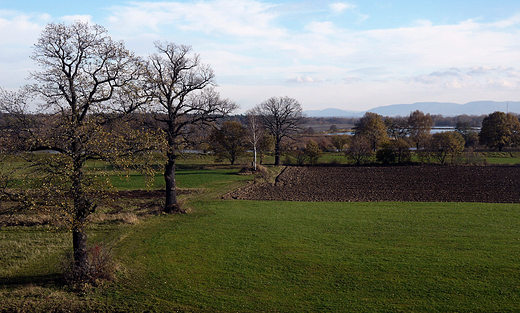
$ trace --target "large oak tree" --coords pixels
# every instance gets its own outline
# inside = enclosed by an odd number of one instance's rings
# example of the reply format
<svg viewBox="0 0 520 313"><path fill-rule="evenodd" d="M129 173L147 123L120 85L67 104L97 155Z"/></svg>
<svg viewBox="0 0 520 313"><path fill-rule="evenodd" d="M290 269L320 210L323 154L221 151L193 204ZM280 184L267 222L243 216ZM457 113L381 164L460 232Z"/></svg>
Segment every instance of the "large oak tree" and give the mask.
<svg viewBox="0 0 520 313"><path fill-rule="evenodd" d="M153 111L156 115L156 120L163 125L167 143L164 173L166 188L166 194L164 212L173 213L182 211L178 204L176 190L175 172L176 168L176 160L181 152L182 142L188 134L191 127L208 123L229 114L238 107L235 103L226 99L221 99L218 93L212 88L216 85L214 72L210 66L202 63L199 56L191 53L191 47L183 45L156 42L157 53L151 55L147 64L147 79L151 91L150 95L153 99Z"/></svg>
<svg viewBox="0 0 520 313"><path fill-rule="evenodd" d="M35 83L22 89L17 93L2 93L2 108L18 119L19 133L25 137L18 148L28 151L47 150L53 152L39 155L27 154L32 168L38 170L36 178L45 180L32 195L40 195L49 206L60 208L70 216L73 245L73 272L78 279L84 279L88 274L88 266L86 224L88 215L95 210L99 194L96 187L97 181L85 174L85 165L88 159L115 160L115 155L130 147L118 146L114 143L123 135L108 131L105 127L119 117L137 109L137 101L118 101L132 93L132 98L140 88L136 85L143 70L140 60L127 50L123 42L113 41L102 26L78 22L69 25L50 23L44 29L34 47L32 58L41 69L30 74ZM45 118L45 123L35 124L35 114L28 109L38 103L38 113ZM132 130L125 130L125 134L131 134Z"/></svg>

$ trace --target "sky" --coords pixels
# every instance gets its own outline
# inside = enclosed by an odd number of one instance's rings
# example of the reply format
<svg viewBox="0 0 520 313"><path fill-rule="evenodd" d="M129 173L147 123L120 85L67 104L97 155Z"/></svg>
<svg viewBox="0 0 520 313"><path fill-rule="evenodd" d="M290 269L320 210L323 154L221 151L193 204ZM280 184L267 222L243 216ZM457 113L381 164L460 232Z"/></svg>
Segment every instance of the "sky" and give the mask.
<svg viewBox="0 0 520 313"><path fill-rule="evenodd" d="M380 106L430 101L464 103L483 100L502 101L520 101L520 1L445 0L429 1L383 0L349 1L261 0L135 1L106 0L74 1L0 0L0 87L14 90L26 84L30 72L38 69L31 58L32 48L47 23L70 23L79 20L104 26L113 39L124 41L127 48L144 57L156 52L153 43L157 41L188 45L214 70L220 95L239 104L243 112L273 96L287 96L298 100L305 111L332 108L356 111L363 111Z"/></svg>

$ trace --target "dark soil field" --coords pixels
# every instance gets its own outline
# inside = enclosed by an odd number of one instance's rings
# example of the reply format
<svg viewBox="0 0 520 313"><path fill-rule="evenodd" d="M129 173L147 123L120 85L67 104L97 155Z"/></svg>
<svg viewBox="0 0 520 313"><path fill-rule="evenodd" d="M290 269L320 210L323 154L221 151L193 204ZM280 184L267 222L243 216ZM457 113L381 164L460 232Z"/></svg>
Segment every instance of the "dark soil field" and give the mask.
<svg viewBox="0 0 520 313"><path fill-rule="evenodd" d="M223 196L227 199L267 200L308 201L368 202L381 201L449 202L520 203L520 167L510 166L393 166L355 167L351 166L337 167L288 167L278 176L274 185L266 183L257 183L248 185Z"/></svg>

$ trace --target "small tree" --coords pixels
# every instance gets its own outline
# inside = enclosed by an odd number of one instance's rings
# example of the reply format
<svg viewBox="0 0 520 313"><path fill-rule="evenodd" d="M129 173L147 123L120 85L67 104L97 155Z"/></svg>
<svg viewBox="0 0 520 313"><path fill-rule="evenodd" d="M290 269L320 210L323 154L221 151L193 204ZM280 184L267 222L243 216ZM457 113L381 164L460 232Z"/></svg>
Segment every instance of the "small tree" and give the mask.
<svg viewBox="0 0 520 313"><path fill-rule="evenodd" d="M319 159L322 155L322 151L319 147L319 146L315 141L311 140L306 144L306 147L304 151L304 153L307 157L309 161L309 163L314 165L317 164Z"/></svg>
<svg viewBox="0 0 520 313"><path fill-rule="evenodd" d="M474 131L469 122L459 121L458 120L455 127L455 131L459 132L464 138L465 140L465 147L468 148L474 146L478 144L478 132Z"/></svg>
<svg viewBox="0 0 520 313"><path fill-rule="evenodd" d="M410 113L409 118L408 116L409 137L415 144L417 149L419 149L421 145L427 142L430 136L430 132L433 124L433 120L429 114L425 114L418 110Z"/></svg>
<svg viewBox="0 0 520 313"><path fill-rule="evenodd" d="M264 156L269 152L272 152L274 148L275 142L275 140L273 136L268 132L264 131L259 141L258 146L258 151L260 159L259 163L262 164Z"/></svg>
<svg viewBox="0 0 520 313"><path fill-rule="evenodd" d="M238 122L236 121L224 121L219 129L214 129L210 137L210 145L218 160L226 159L230 161L232 166L234 165L238 157L244 155L246 148L246 141L247 129Z"/></svg>
<svg viewBox="0 0 520 313"><path fill-rule="evenodd" d="M356 124L354 128L356 135L361 136L368 140L370 144L373 151L376 151L379 146L388 139L385 125L382 119L379 115L375 113L367 112Z"/></svg>
<svg viewBox="0 0 520 313"><path fill-rule="evenodd" d="M399 164L410 161L411 157L409 146L409 142L404 138L397 138L399 139L387 142L383 144L381 149L377 151L376 156L377 161L384 164L399 163Z"/></svg>
<svg viewBox="0 0 520 313"><path fill-rule="evenodd" d="M259 113L256 110L252 109L247 111L246 115L247 121L247 130L248 128L247 137L249 142L253 149L253 168L255 172L257 169L257 155L259 148L260 141L261 141L264 134L264 130L260 121Z"/></svg>
<svg viewBox="0 0 520 313"><path fill-rule="evenodd" d="M441 164L445 164L447 156L451 155L453 161L453 157L460 153L464 150L464 138L460 133L453 131L450 132L442 132L433 134L430 143L430 147L432 152L435 157Z"/></svg>
<svg viewBox="0 0 520 313"><path fill-rule="evenodd" d="M401 138L405 138L407 137L409 132L409 128L408 119L404 117L386 117L384 121L387 128L387 133L389 138L396 140Z"/></svg>
<svg viewBox="0 0 520 313"><path fill-rule="evenodd" d="M352 139L349 149L346 150L345 155L352 160L353 160L356 165L360 165L364 163L372 157L373 153L372 146L369 140L365 137L361 135L354 135Z"/></svg>
<svg viewBox="0 0 520 313"><path fill-rule="evenodd" d="M331 141L334 147L341 153L350 140L350 136L348 135L334 135L331 137Z"/></svg>
<svg viewBox="0 0 520 313"><path fill-rule="evenodd" d="M292 136L300 131L300 126L303 118L301 105L294 99L287 97L273 97L258 105L255 109L259 112L263 126L267 129L274 138L275 152L275 164L276 166L280 165L280 157L282 148L281 143L284 138L292 138Z"/></svg>

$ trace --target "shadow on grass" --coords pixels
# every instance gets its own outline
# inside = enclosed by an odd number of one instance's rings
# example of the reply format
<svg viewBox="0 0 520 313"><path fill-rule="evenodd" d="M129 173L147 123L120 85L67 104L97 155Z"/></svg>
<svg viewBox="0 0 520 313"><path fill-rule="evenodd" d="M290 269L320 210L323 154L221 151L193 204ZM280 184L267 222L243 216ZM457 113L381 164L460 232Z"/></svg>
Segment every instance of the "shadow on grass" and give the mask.
<svg viewBox="0 0 520 313"><path fill-rule="evenodd" d="M40 275L23 276L25 275L18 276L6 277L0 277L0 286L6 288L21 287L27 285L35 285L44 286L49 285L60 286L64 286L65 282L62 275L57 273L52 274Z"/></svg>

